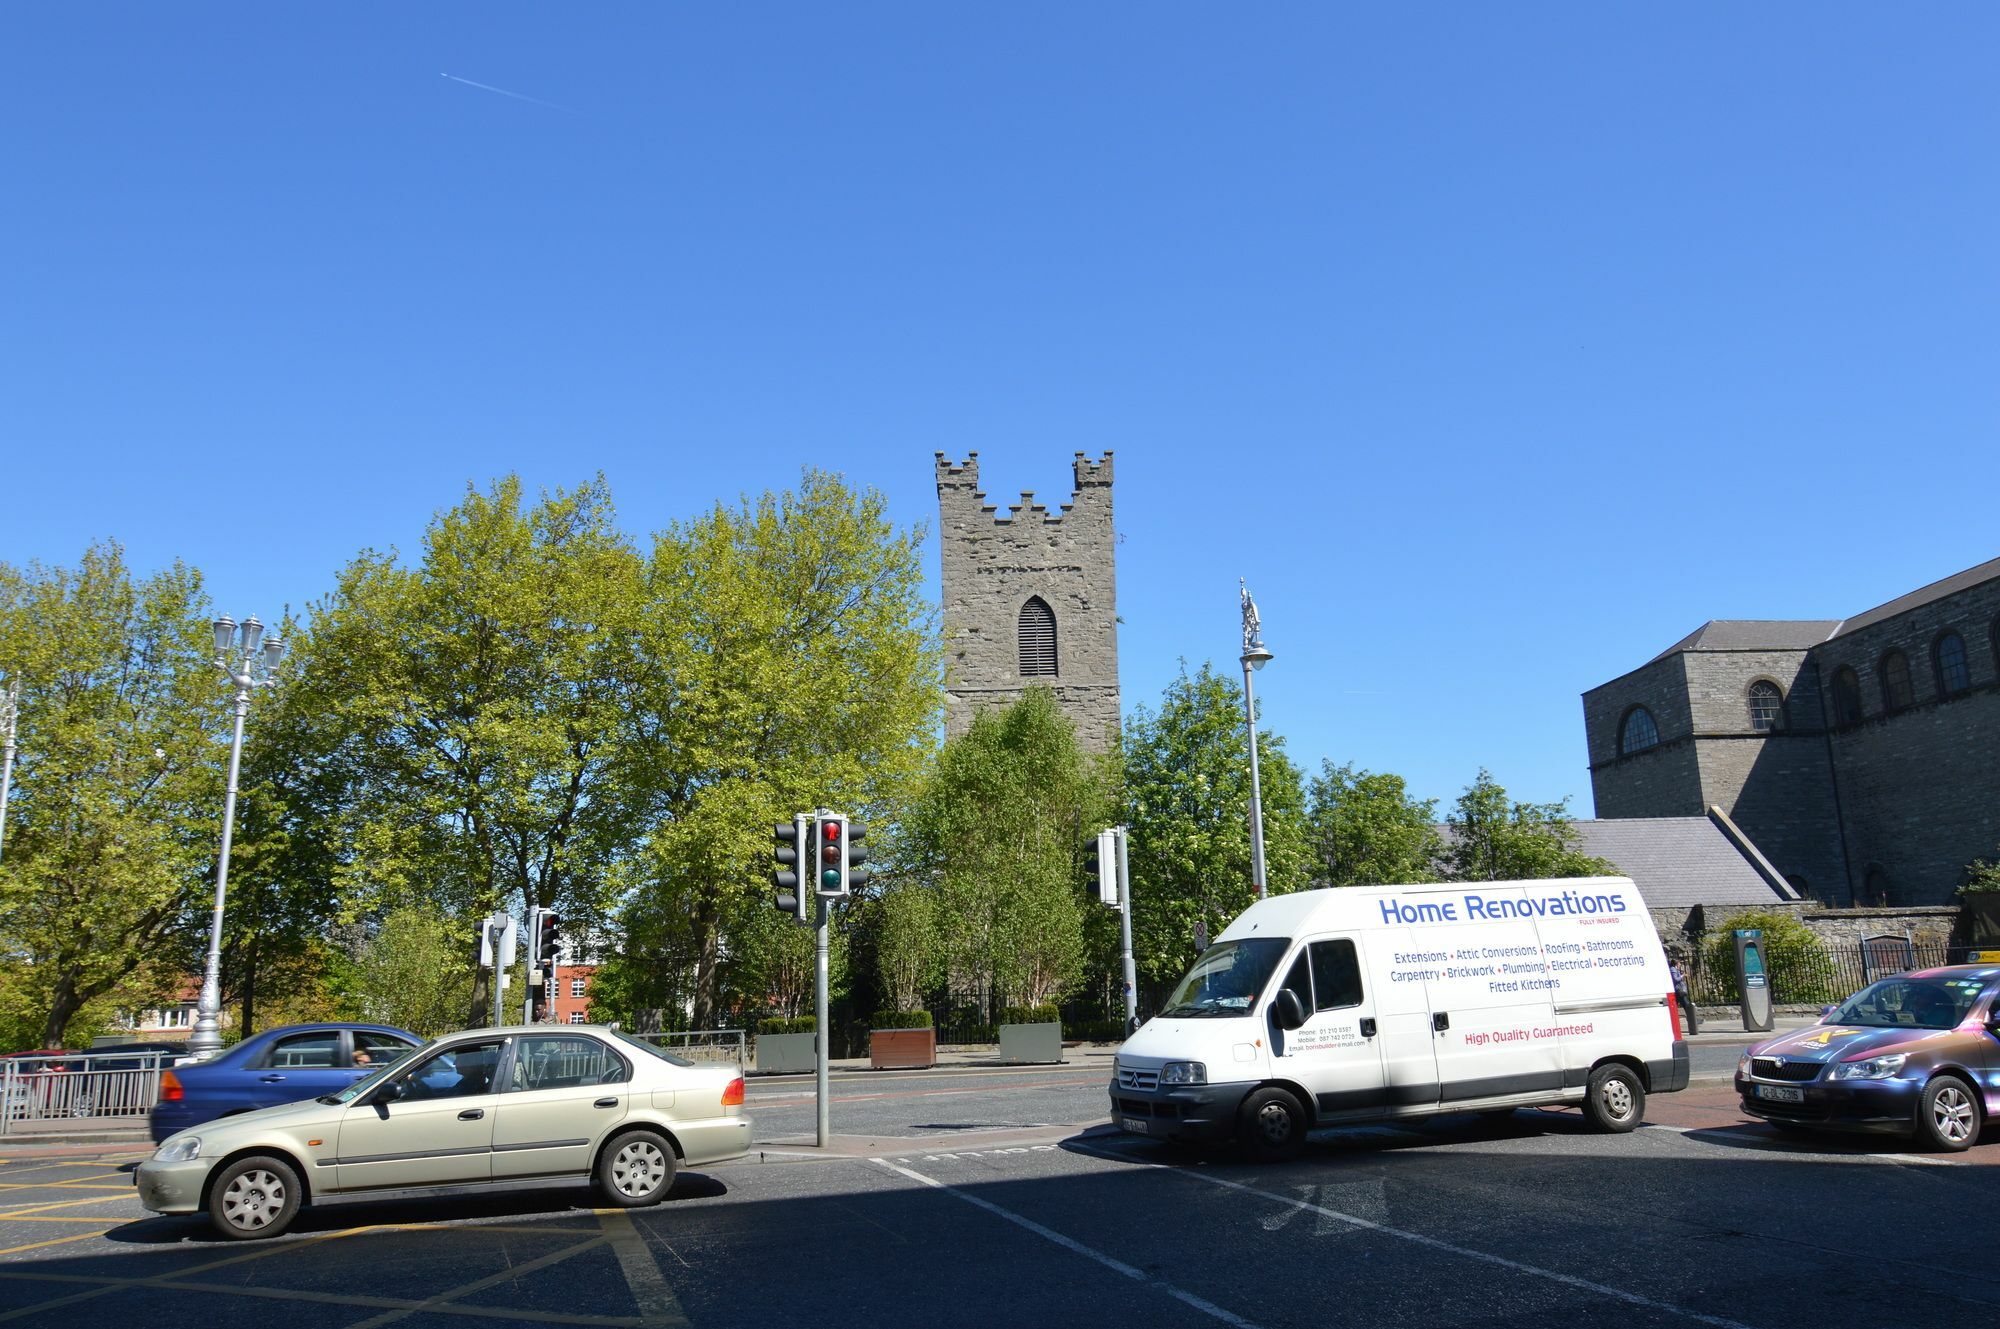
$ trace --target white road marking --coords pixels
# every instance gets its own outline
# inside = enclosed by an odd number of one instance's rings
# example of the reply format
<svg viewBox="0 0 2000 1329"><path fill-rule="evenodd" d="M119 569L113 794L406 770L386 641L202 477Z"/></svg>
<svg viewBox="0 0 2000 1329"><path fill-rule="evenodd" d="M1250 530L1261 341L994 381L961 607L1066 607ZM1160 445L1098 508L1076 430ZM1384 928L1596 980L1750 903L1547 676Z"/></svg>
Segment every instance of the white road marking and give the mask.
<svg viewBox="0 0 2000 1329"><path fill-rule="evenodd" d="M637 1230L628 1211L621 1209L599 1209L596 1216L613 1250L645 1324L649 1326L684 1326L689 1323L644 1238Z"/></svg>
<svg viewBox="0 0 2000 1329"><path fill-rule="evenodd" d="M1155 1287L1178 1300L1237 1329L1260 1329L1254 1323L1210 1302L1014 1212L966 1191L884 1158L868 1160L928 1187L941 1190L1137 1282Z"/></svg>
<svg viewBox="0 0 2000 1329"><path fill-rule="evenodd" d="M1128 1155L1078 1145L1077 1151L1128 1164L1160 1169L1282 1204L1293 1206L1372 1233L1405 1240L1428 1248L1495 1265L1644 1308L1661 1312L1722 1329L1751 1329L1740 1321L1708 1315L1604 1284L1384 1224L1220 1177L1205 1171L1167 1167Z"/></svg>

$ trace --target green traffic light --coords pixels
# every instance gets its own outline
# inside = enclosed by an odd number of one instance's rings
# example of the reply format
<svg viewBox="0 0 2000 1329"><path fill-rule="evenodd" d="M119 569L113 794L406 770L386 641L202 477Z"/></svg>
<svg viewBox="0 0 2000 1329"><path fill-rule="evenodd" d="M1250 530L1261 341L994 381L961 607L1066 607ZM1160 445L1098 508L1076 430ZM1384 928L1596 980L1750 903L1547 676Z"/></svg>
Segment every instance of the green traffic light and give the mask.
<svg viewBox="0 0 2000 1329"><path fill-rule="evenodd" d="M837 889L840 884L840 871L836 868L831 868L823 872L822 877L823 886L828 889Z"/></svg>

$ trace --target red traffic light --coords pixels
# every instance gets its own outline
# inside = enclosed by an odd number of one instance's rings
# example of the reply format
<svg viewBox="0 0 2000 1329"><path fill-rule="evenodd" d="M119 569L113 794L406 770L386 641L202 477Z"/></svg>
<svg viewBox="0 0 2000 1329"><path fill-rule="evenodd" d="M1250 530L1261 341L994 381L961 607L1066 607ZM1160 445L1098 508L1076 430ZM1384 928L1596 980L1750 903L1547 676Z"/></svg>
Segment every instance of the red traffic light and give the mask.
<svg viewBox="0 0 2000 1329"><path fill-rule="evenodd" d="M840 822L830 819L820 821L821 833L824 839L829 842L839 841L841 834Z"/></svg>

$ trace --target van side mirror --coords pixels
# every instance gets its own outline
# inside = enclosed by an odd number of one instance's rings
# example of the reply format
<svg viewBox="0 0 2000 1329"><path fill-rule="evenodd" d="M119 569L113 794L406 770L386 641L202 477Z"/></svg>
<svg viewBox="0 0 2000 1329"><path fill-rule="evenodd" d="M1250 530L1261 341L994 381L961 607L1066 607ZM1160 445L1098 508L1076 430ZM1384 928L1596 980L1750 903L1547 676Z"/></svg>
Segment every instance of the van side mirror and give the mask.
<svg viewBox="0 0 2000 1329"><path fill-rule="evenodd" d="M1280 990L1272 1005L1272 1011L1280 1028L1289 1031L1298 1029L1306 1022L1307 1016L1303 1003L1297 992L1289 987Z"/></svg>

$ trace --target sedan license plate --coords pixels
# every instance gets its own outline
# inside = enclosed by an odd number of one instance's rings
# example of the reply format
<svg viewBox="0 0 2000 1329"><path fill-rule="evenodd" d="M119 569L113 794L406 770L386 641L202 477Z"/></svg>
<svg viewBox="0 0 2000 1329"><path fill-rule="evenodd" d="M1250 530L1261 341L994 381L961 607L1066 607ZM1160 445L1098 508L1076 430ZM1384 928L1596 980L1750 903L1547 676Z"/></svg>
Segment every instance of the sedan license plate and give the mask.
<svg viewBox="0 0 2000 1329"><path fill-rule="evenodd" d="M1770 1101L1792 1103L1802 1103L1804 1099L1804 1091L1800 1088L1765 1085L1753 1086L1757 1097Z"/></svg>
<svg viewBox="0 0 2000 1329"><path fill-rule="evenodd" d="M1143 1119L1124 1116L1121 1120L1121 1126L1126 1132L1141 1134L1147 1134L1149 1129L1149 1123Z"/></svg>

